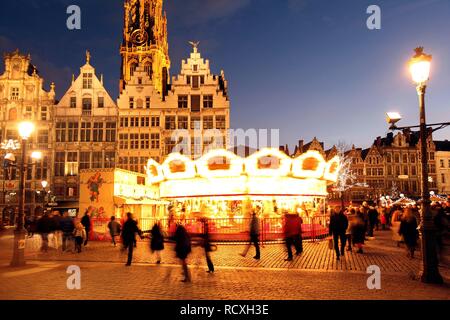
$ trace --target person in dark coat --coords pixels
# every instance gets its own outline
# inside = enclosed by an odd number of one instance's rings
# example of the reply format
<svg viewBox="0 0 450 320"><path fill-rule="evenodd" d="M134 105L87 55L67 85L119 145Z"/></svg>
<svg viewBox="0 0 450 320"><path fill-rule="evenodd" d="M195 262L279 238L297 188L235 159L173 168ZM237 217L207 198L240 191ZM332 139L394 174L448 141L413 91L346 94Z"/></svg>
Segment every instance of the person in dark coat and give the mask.
<svg viewBox="0 0 450 320"><path fill-rule="evenodd" d="M184 276L185 277L181 282L190 282L191 278L186 259L191 251L191 240L189 235L185 227L178 223L175 233L174 239L176 243L175 248L176 256L181 260Z"/></svg>
<svg viewBox="0 0 450 320"><path fill-rule="evenodd" d="M212 252L212 247L210 239L209 230L209 226L208 221L206 218L202 220L204 229L203 236L203 247L205 252L205 256L208 268L208 273L213 273L214 271L214 266L211 257L210 253Z"/></svg>
<svg viewBox="0 0 450 320"><path fill-rule="evenodd" d="M301 231L301 227L302 221L301 217L297 214L285 214L284 227L285 240L287 249L288 257L285 261L292 261L293 257L292 249L292 245L294 245L296 250L296 255L300 255L303 251Z"/></svg>
<svg viewBox="0 0 450 320"><path fill-rule="evenodd" d="M373 237L374 235L374 230L376 226L378 223L378 214L377 210L373 207L371 206L368 210L368 235L369 237Z"/></svg>
<svg viewBox="0 0 450 320"><path fill-rule="evenodd" d="M366 225L361 214L357 214L351 227L352 244L356 247L358 248L357 253L363 253L363 247L365 239L366 227Z"/></svg>
<svg viewBox="0 0 450 320"><path fill-rule="evenodd" d="M124 249L128 249L128 257L127 261L126 266L131 266L134 245L136 241L136 233L138 233L141 238L142 239L143 239L142 232L139 228L137 224L137 221L134 220L131 212L127 212L127 219L123 226L122 233L122 238Z"/></svg>
<svg viewBox="0 0 450 320"><path fill-rule="evenodd" d="M66 251L67 247L66 245L68 239L69 241L72 239L74 228L75 230L75 225L72 219L69 215L67 211L64 214L63 218L61 218L59 223L60 225L60 229L62 232L62 252Z"/></svg>
<svg viewBox="0 0 450 320"><path fill-rule="evenodd" d="M414 252L417 245L419 234L417 228L418 226L416 218L412 212L411 208L405 208L400 224L399 234L402 235L407 249L407 255L410 259L414 259Z"/></svg>
<svg viewBox="0 0 450 320"><path fill-rule="evenodd" d="M52 220L47 213L43 213L45 214L37 221L37 232L41 235L42 241L41 251L46 252L48 251L48 234L52 232L53 230L53 222Z"/></svg>
<svg viewBox="0 0 450 320"><path fill-rule="evenodd" d="M89 215L89 211L87 209L84 215L81 220L81 224L84 226L86 234L86 238L84 242L84 246L86 246L88 244L89 236L91 228L91 219Z"/></svg>
<svg viewBox="0 0 450 320"><path fill-rule="evenodd" d="M115 237L120 235L121 231L121 227L120 223L116 221L115 216L112 216L110 221L107 226L109 230L113 245L116 246L116 244Z"/></svg>
<svg viewBox="0 0 450 320"><path fill-rule="evenodd" d="M152 252L152 253L156 253L157 260L157 264L161 264L161 251L164 250L164 236L162 232L161 227L159 222L157 222L153 227L150 232L151 234L150 248Z"/></svg>
<svg viewBox="0 0 450 320"><path fill-rule="evenodd" d="M346 238L346 231L348 227L348 220L342 209L338 212L337 210L332 210L330 217L329 234L333 237L334 247L336 254L337 260L340 260L340 255L344 256L345 252ZM339 239L341 243L340 252L339 250Z"/></svg>
<svg viewBox="0 0 450 320"><path fill-rule="evenodd" d="M250 239L249 243L245 249L241 256L245 257L247 254L252 244L255 246L256 254L253 259L260 259L260 255L259 238L260 229L259 224L260 224L259 219L256 214L257 213L253 212L250 224Z"/></svg>

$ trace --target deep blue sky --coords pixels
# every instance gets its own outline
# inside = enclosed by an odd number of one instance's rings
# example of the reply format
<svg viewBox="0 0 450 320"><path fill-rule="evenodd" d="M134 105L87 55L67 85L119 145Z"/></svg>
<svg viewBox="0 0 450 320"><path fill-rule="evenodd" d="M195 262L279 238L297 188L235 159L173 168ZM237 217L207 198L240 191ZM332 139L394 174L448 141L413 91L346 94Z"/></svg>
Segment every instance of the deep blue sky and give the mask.
<svg viewBox="0 0 450 320"><path fill-rule="evenodd" d="M190 51L189 40L199 40L201 54L210 60L214 72L219 73L223 68L229 81L231 100L231 123L233 128L279 128L281 132L281 143L295 144L298 139L311 140L315 135L328 146L341 141L367 148L377 136L387 134L384 111L397 110L404 116L403 125L418 124L417 96L406 66L415 46L422 45L434 58L427 100L428 122L450 121L450 0L182 0L166 0L172 76L180 70L181 59L187 57ZM37 65L48 86L51 81L56 82L58 99L69 86L72 73L78 74L79 68L85 61L84 50L89 49L98 74L103 73L106 87L114 99L117 97L120 62L118 51L122 34L122 0L2 0L0 4L0 53L17 49L32 55L33 63ZM80 5L82 12L82 31L69 31L66 27L66 7L71 4ZM382 30L369 31L366 26L366 8L372 4L380 5L382 12ZM450 127L436 134L435 139L450 139Z"/></svg>

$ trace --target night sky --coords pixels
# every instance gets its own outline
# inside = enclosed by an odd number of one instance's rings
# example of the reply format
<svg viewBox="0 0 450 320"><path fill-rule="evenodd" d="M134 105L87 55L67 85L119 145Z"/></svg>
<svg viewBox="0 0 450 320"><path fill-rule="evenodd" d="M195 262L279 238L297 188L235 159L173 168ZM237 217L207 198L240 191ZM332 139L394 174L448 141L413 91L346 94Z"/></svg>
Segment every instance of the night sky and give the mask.
<svg viewBox="0 0 450 320"><path fill-rule="evenodd" d="M172 63L171 76L178 73L182 59L187 57L190 51L189 40L199 40L202 56L210 60L214 74L223 69L229 82L231 102L231 127L236 128L279 128L281 132L281 143L296 144L298 139L310 140L315 136L329 146L340 141L368 148L374 139L387 133L385 111L399 111L405 119L399 124L408 125L418 124L418 105L416 92L409 75L406 63L416 46L421 45L434 57L427 97L427 122L450 121L450 0L179 0L165 0L168 18L169 50ZM78 75L80 66L85 63L85 50L89 49L98 75L104 74L105 85L113 99L117 98L120 63L119 48L122 36L123 6L120 0L0 0L0 53L17 49L32 55L32 60L45 80L47 90L51 81L56 83L58 99L68 89L72 73ZM82 12L82 30L72 32L66 28L66 7L72 4L80 5ZM381 7L382 30L367 30L367 7L375 3ZM450 139L450 127L435 134L435 139Z"/></svg>

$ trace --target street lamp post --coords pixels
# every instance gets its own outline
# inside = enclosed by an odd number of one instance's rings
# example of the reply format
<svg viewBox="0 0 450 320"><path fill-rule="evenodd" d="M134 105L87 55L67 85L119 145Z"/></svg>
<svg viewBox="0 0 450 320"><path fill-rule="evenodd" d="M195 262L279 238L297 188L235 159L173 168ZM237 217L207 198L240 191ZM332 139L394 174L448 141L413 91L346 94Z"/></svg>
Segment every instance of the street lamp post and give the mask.
<svg viewBox="0 0 450 320"><path fill-rule="evenodd" d="M44 180L45 181L41 181L41 184L43 188L43 215L46 211L46 201L47 193L46 188L48 184L48 182Z"/></svg>
<svg viewBox="0 0 450 320"><path fill-rule="evenodd" d="M443 279L439 272L438 264L435 229L430 208L430 196L428 182L428 163L427 140L428 133L426 121L425 104L425 95L429 76L432 57L424 53L422 47L415 48L415 54L409 62L411 75L413 80L417 86L417 91L419 98L420 122L421 165L422 183L421 225L422 239L422 263L421 278L422 282L431 283L443 283Z"/></svg>
<svg viewBox="0 0 450 320"><path fill-rule="evenodd" d="M10 265L13 267L19 267L25 265L25 259L24 255L25 247L24 214L25 193L26 155L26 145L27 141L34 129L34 125L32 122L24 121L19 124L19 134L21 138L22 156L20 166L19 197L19 205L17 225L14 234L14 246L13 257Z"/></svg>

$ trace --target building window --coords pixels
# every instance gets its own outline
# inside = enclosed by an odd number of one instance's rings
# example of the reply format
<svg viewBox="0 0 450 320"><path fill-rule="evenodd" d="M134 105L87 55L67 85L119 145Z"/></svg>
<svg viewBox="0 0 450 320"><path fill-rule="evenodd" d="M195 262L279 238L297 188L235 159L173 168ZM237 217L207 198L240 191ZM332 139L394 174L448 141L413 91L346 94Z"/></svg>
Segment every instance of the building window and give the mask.
<svg viewBox="0 0 450 320"><path fill-rule="evenodd" d="M400 162L400 158L399 154L395 154L394 157L394 161L395 163L399 163Z"/></svg>
<svg viewBox="0 0 450 320"><path fill-rule="evenodd" d="M78 197L78 190L77 186L73 185L74 186L68 186L66 190L66 197L70 197L70 198L74 197Z"/></svg>
<svg viewBox="0 0 450 320"><path fill-rule="evenodd" d="M129 145L128 134L119 134L119 149L129 149Z"/></svg>
<svg viewBox="0 0 450 320"><path fill-rule="evenodd" d="M392 162L392 155L389 153L387 153L387 162L390 163Z"/></svg>
<svg viewBox="0 0 450 320"><path fill-rule="evenodd" d="M430 152L429 154L429 158L430 160L434 160L435 159L434 152Z"/></svg>
<svg viewBox="0 0 450 320"><path fill-rule="evenodd" d="M146 109L150 109L150 97L146 97L146 104L145 102L146 105Z"/></svg>
<svg viewBox="0 0 450 320"><path fill-rule="evenodd" d="M83 89L92 89L92 73L83 73Z"/></svg>
<svg viewBox="0 0 450 320"><path fill-rule="evenodd" d="M122 117L120 120L120 126L123 127L128 127L128 123L129 123L128 117Z"/></svg>
<svg viewBox="0 0 450 320"><path fill-rule="evenodd" d="M403 169L403 175L407 176L408 174L408 166L404 166Z"/></svg>
<svg viewBox="0 0 450 320"><path fill-rule="evenodd" d="M130 117L130 127L139 127L139 117Z"/></svg>
<svg viewBox="0 0 450 320"><path fill-rule="evenodd" d="M46 180L47 178L47 171L48 157L46 156L44 156L41 160L36 163L35 172L35 179L38 180Z"/></svg>
<svg viewBox="0 0 450 320"><path fill-rule="evenodd" d="M416 161L416 155L415 154L411 154L410 157L410 161L411 163L415 163Z"/></svg>
<svg viewBox="0 0 450 320"><path fill-rule="evenodd" d="M199 87L199 76L192 76L192 88L194 89L198 89Z"/></svg>
<svg viewBox="0 0 450 320"><path fill-rule="evenodd" d="M130 171L139 172L139 157L130 157L129 159L129 163Z"/></svg>
<svg viewBox="0 0 450 320"><path fill-rule="evenodd" d="M142 85L142 78L139 77L138 80L138 85Z"/></svg>
<svg viewBox="0 0 450 320"><path fill-rule="evenodd" d="M200 77L200 84L203 85L204 85L205 79L203 75L201 76Z"/></svg>
<svg viewBox="0 0 450 320"><path fill-rule="evenodd" d="M191 98L191 111L194 112L200 112L200 95L192 95Z"/></svg>
<svg viewBox="0 0 450 320"><path fill-rule="evenodd" d="M83 98L82 101L82 107L83 115L89 115L91 114L92 106L92 99L90 98Z"/></svg>
<svg viewBox="0 0 450 320"><path fill-rule="evenodd" d="M201 121L200 117L191 117L190 126L191 129L201 129Z"/></svg>
<svg viewBox="0 0 450 320"><path fill-rule="evenodd" d="M436 174L436 166L433 164L431 164L429 168L430 173L434 174L435 172Z"/></svg>
<svg viewBox="0 0 450 320"><path fill-rule="evenodd" d="M38 133L38 141L39 147L43 147L46 148L48 147L49 135L48 130L39 130Z"/></svg>
<svg viewBox="0 0 450 320"><path fill-rule="evenodd" d="M105 152L104 163L104 167L107 168L114 168L115 166L115 153L113 152L107 151L109 152Z"/></svg>
<svg viewBox="0 0 450 320"><path fill-rule="evenodd" d="M129 108L132 109L134 108L134 97L129 97Z"/></svg>
<svg viewBox="0 0 450 320"><path fill-rule="evenodd" d="M61 177L59 176L64 176L65 172L64 170L65 158L65 152L56 152L55 155L54 171L55 176Z"/></svg>
<svg viewBox="0 0 450 320"><path fill-rule="evenodd" d="M144 70L149 77L151 78L152 74L152 68L151 64L145 64L144 66Z"/></svg>
<svg viewBox="0 0 450 320"><path fill-rule="evenodd" d="M213 116L206 116L204 117L203 118L203 129L205 130L209 129L213 129L214 126L213 121Z"/></svg>
<svg viewBox="0 0 450 320"><path fill-rule="evenodd" d="M444 160L442 159L440 159L440 168L444 168Z"/></svg>
<svg viewBox="0 0 450 320"><path fill-rule="evenodd" d="M77 104L77 100L76 97L70 97L70 108L76 108Z"/></svg>
<svg viewBox="0 0 450 320"><path fill-rule="evenodd" d="M78 166L79 168L78 160L78 156L77 152L68 152L67 155L67 159L66 163L65 172L66 176L74 176L78 175ZM81 163L81 152L80 155L80 168L82 168Z"/></svg>
<svg viewBox="0 0 450 320"><path fill-rule="evenodd" d="M404 154L403 157L403 163L407 163L408 162L408 158L407 154Z"/></svg>
<svg viewBox="0 0 450 320"><path fill-rule="evenodd" d="M68 124L68 128L67 133L68 133L67 138L68 136L68 142L78 142L78 130L79 126L78 122L69 122Z"/></svg>
<svg viewBox="0 0 450 320"><path fill-rule="evenodd" d="M203 108L213 108L213 95L204 95L203 98Z"/></svg>
<svg viewBox="0 0 450 320"><path fill-rule="evenodd" d="M102 142L103 140L103 123L96 122L94 123L93 134L93 142Z"/></svg>
<svg viewBox="0 0 450 320"><path fill-rule="evenodd" d="M124 169L128 169L128 158L126 157L120 157L119 160L119 168Z"/></svg>
<svg viewBox="0 0 450 320"><path fill-rule="evenodd" d="M219 115L217 116L216 117L216 128L221 130L226 129L226 119L224 115Z"/></svg>
<svg viewBox="0 0 450 320"><path fill-rule="evenodd" d="M151 136L151 149L159 149L160 147L160 135L157 133L152 133Z"/></svg>
<svg viewBox="0 0 450 320"><path fill-rule="evenodd" d="M176 117L174 116L166 116L165 119L165 129L168 130L175 130L176 128Z"/></svg>
<svg viewBox="0 0 450 320"><path fill-rule="evenodd" d="M60 122L56 123L56 142L65 142L66 124L65 122Z"/></svg>
<svg viewBox="0 0 450 320"><path fill-rule="evenodd" d="M135 133L131 133L130 136L130 149L139 149L139 134Z"/></svg>
<svg viewBox="0 0 450 320"><path fill-rule="evenodd" d="M149 148L150 143L149 138L149 134L141 134L140 137L140 148L144 150L148 150Z"/></svg>
<svg viewBox="0 0 450 320"><path fill-rule="evenodd" d="M191 85L191 76L186 76L186 81L187 85Z"/></svg>
<svg viewBox="0 0 450 320"><path fill-rule="evenodd" d="M160 127L160 117L152 116L151 119L151 127Z"/></svg>
<svg viewBox="0 0 450 320"><path fill-rule="evenodd" d="M47 119L47 110L48 112L47 106L42 106L41 109L41 119L42 121L46 121Z"/></svg>
<svg viewBox="0 0 450 320"><path fill-rule="evenodd" d="M388 165L390 166L387 166L387 172L388 176L391 176L392 174L392 166Z"/></svg>
<svg viewBox="0 0 450 320"><path fill-rule="evenodd" d="M174 148L176 144L176 142L171 139L173 138L169 137L166 137L164 143L165 141L165 154L167 155L171 153Z"/></svg>
<svg viewBox="0 0 450 320"><path fill-rule="evenodd" d="M91 140L91 123L86 122L82 122L81 125L81 134L80 141L83 142L90 142Z"/></svg>
<svg viewBox="0 0 450 320"><path fill-rule="evenodd" d="M198 65L196 64L194 65L193 66L193 71L196 72L198 71Z"/></svg>
<svg viewBox="0 0 450 320"><path fill-rule="evenodd" d="M93 152L92 155L92 169L102 168L102 153L101 151L99 152Z"/></svg>
<svg viewBox="0 0 450 320"><path fill-rule="evenodd" d="M188 127L188 117L186 116L179 116L178 119L178 129L186 129L187 131Z"/></svg>
<svg viewBox="0 0 450 320"><path fill-rule="evenodd" d="M141 120L141 127L149 127L150 123L150 118L148 117L142 117Z"/></svg>
<svg viewBox="0 0 450 320"><path fill-rule="evenodd" d="M411 174L412 176L416 176L417 172L416 174L416 166L414 165L415 166L411 166Z"/></svg>
<svg viewBox="0 0 450 320"><path fill-rule="evenodd" d="M30 106L26 106L25 111L25 116L24 114L25 119L32 119L32 112L33 114L32 107Z"/></svg>
<svg viewBox="0 0 450 320"><path fill-rule="evenodd" d="M187 108L188 108L188 96L186 95L179 95L178 98L178 108L182 109Z"/></svg>
<svg viewBox="0 0 450 320"><path fill-rule="evenodd" d="M104 108L104 97L98 97L98 108Z"/></svg>
<svg viewBox="0 0 450 320"><path fill-rule="evenodd" d="M107 122L106 125L106 142L115 142L116 140L116 123L114 122Z"/></svg>
<svg viewBox="0 0 450 320"><path fill-rule="evenodd" d="M90 152L80 152L80 169L90 169Z"/></svg>
<svg viewBox="0 0 450 320"><path fill-rule="evenodd" d="M11 100L18 100L19 98L19 88L15 87L12 87L11 90Z"/></svg>

